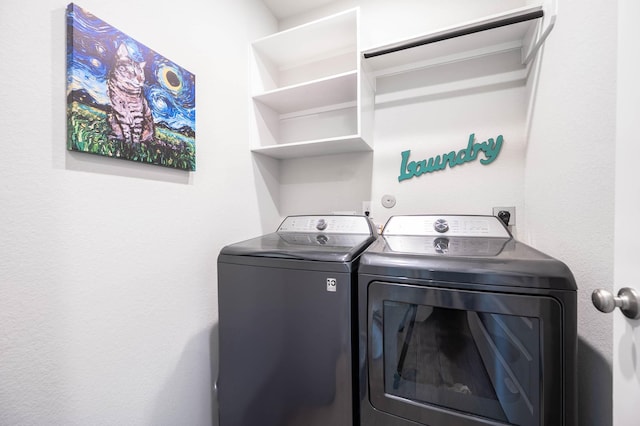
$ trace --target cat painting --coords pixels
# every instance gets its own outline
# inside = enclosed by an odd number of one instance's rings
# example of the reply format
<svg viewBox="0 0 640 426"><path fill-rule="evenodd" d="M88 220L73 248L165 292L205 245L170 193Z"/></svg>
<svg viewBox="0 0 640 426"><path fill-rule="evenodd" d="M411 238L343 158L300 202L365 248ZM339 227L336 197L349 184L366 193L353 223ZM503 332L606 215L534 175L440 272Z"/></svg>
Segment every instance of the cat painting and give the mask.
<svg viewBox="0 0 640 426"><path fill-rule="evenodd" d="M125 44L120 44L115 57L115 64L108 74L107 81L108 93L112 109L108 115L108 122L111 128L111 137L123 143L124 152L129 152L143 142L151 142L154 137L154 125L152 115L147 100L144 95L143 87L145 82L145 75L144 70L145 62L135 62Z"/></svg>
<svg viewBox="0 0 640 426"><path fill-rule="evenodd" d="M84 9L72 3L67 6L67 150L195 172L196 161L195 120L195 75L162 55L123 33Z"/></svg>

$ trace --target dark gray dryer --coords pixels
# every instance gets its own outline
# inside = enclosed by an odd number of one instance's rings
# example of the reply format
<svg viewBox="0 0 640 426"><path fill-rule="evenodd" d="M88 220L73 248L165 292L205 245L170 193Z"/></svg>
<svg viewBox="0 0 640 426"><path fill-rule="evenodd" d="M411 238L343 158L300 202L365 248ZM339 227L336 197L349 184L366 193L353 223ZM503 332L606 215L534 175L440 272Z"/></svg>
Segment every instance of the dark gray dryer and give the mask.
<svg viewBox="0 0 640 426"><path fill-rule="evenodd" d="M565 264L515 240L499 219L491 216L424 216L393 216L387 223L380 239L369 247L361 257L358 287L361 360L360 416L362 426L444 426L517 425L521 426L576 425L576 369L577 359L576 286L573 276Z"/></svg>
<svg viewBox="0 0 640 426"><path fill-rule="evenodd" d="M219 376L217 385L220 426L300 426L353 425L357 393L354 389L356 359L351 354L357 348L356 299L352 294L356 286L356 271L360 255L376 238L369 219L363 216L291 216L286 218L276 232L224 247L218 258L219 342Z"/></svg>

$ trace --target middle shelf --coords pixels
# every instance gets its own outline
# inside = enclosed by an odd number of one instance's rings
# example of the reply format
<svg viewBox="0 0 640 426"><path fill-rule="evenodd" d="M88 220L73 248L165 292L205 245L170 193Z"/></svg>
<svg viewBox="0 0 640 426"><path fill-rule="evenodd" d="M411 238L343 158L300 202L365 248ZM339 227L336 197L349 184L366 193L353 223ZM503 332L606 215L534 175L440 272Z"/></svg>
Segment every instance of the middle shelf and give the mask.
<svg viewBox="0 0 640 426"><path fill-rule="evenodd" d="M324 110L339 109L340 105L349 104L355 105L357 97L357 79L359 73L355 70L341 74L269 91L253 96L253 100L259 102L280 114L292 116L308 114L318 110Z"/></svg>

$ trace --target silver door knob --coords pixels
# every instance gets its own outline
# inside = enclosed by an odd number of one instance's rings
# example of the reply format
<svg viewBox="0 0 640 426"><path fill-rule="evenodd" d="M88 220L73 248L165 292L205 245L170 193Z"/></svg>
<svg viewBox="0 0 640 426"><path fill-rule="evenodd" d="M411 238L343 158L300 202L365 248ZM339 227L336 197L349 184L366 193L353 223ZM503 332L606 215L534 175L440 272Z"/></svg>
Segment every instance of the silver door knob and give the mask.
<svg viewBox="0 0 640 426"><path fill-rule="evenodd" d="M615 296L607 290L601 289L594 290L592 294L592 301L595 307L600 311L606 313L612 312L618 306L624 315L633 319L640 319L640 293L631 288L626 287L621 289L620 289L617 296Z"/></svg>

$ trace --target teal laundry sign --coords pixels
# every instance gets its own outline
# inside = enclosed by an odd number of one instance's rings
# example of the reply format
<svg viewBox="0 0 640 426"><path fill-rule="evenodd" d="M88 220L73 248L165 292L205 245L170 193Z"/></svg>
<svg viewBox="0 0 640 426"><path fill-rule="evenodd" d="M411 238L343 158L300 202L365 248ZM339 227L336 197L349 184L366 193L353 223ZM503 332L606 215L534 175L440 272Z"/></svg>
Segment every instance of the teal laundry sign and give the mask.
<svg viewBox="0 0 640 426"><path fill-rule="evenodd" d="M452 168L459 165L476 160L480 156L480 164L487 165L493 162L499 155L503 142L503 136L500 135L495 138L490 138L483 142L476 142L475 134L471 133L469 137L467 147L459 150L417 161L410 161L411 151L407 150L401 153L402 160L398 180L399 182L428 173L444 170L448 166Z"/></svg>

